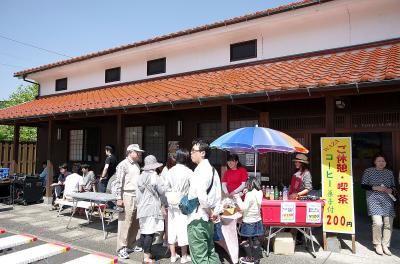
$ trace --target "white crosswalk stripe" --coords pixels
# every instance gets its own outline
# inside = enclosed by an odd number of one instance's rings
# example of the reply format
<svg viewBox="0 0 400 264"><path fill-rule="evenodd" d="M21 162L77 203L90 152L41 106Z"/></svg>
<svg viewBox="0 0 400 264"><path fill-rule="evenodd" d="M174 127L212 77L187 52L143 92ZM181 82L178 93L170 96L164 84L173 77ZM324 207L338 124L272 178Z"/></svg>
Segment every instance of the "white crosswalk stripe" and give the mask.
<svg viewBox="0 0 400 264"><path fill-rule="evenodd" d="M118 262L118 258L113 256L109 256L99 253L90 254L81 252L77 250L71 249L70 245L66 245L55 243L48 243L38 240L37 237L27 234L13 234L9 233L5 230L0 228L0 263L15 264L20 264L31 263L42 260L46 260L49 263L57 263L80 264L92 263L101 264L113 264ZM54 260L58 255L76 251L75 253L61 259Z"/></svg>

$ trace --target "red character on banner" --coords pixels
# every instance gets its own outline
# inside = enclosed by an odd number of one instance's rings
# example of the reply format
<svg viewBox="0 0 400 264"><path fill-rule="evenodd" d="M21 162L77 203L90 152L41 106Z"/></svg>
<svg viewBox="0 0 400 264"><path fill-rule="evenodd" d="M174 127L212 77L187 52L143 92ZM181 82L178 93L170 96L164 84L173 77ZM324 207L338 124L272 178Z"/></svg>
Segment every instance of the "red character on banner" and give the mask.
<svg viewBox="0 0 400 264"><path fill-rule="evenodd" d="M346 146L344 145L340 146L338 146L337 152L338 154L336 158L337 158L337 172L347 172L347 163L346 165L347 159L346 152L345 150ZM342 150L338 149L341 148Z"/></svg>
<svg viewBox="0 0 400 264"><path fill-rule="evenodd" d="M348 204L348 199L347 195L337 195L339 196L338 201L339 204Z"/></svg>
<svg viewBox="0 0 400 264"><path fill-rule="evenodd" d="M340 182L342 183L338 183L337 188L338 190L343 191L348 191L348 183L344 182Z"/></svg>
<svg viewBox="0 0 400 264"><path fill-rule="evenodd" d="M337 167L337 172L347 172L347 165L345 164L339 164L338 162Z"/></svg>

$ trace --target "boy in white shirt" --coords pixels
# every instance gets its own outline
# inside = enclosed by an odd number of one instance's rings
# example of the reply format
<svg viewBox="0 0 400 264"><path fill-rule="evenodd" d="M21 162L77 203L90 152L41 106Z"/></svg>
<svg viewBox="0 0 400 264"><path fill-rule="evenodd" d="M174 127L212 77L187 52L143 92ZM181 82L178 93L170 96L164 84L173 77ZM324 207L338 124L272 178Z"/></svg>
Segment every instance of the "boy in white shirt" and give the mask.
<svg viewBox="0 0 400 264"><path fill-rule="evenodd" d="M65 181L64 186L64 198L68 199L73 192L79 192L79 186L83 184L83 178L82 176L78 174L80 167L78 164L74 164L72 168L72 172L74 172L68 176Z"/></svg>

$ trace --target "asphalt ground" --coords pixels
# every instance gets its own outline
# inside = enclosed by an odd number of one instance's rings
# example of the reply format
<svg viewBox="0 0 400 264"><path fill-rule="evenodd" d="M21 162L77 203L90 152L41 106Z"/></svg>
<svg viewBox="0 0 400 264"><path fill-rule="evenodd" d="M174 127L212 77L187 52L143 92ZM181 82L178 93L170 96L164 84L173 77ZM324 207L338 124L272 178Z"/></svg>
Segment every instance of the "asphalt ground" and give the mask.
<svg viewBox="0 0 400 264"><path fill-rule="evenodd" d="M98 252L110 255L116 255L117 221L112 222L108 227L109 233L107 239L104 239L100 219L94 215L93 221L88 225L85 216L74 216L68 229L66 228L70 214L70 209L64 210L59 218L56 211L49 211L50 207L44 204L35 204L26 206L20 205L11 206L0 204L0 228L8 230L6 234L0 235L2 237L13 234L28 233L37 236L39 240L24 246L15 248L14 251L19 251L25 248L31 247L48 242L55 242L70 245L72 250L47 259L50 264L62 263L90 253ZM313 258L304 246L296 246L295 254L289 256L270 254L270 256L262 259L261 263L280 263L284 264L293 263L299 264L304 263L316 263L320 264L333 263L400 263L400 229L394 229L391 246L392 256L379 256L373 250L371 242L371 230L369 217L357 217L356 228L356 254L351 253L351 235L339 236L342 248L339 253L324 251L317 246L317 257ZM161 263L170 263L167 248L160 245L155 247L155 251ZM119 263L141 263L143 253L131 253L129 260L119 260ZM229 263L229 258L220 247L216 247L221 259L222 263ZM317 240L321 242L322 232L321 228L313 228Z"/></svg>

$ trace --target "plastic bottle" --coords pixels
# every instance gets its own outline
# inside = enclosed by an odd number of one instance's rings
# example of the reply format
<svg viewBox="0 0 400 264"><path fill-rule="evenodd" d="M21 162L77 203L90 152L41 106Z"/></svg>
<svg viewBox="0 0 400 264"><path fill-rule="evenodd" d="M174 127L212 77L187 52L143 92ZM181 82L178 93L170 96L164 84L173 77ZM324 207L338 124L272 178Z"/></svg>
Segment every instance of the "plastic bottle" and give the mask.
<svg viewBox="0 0 400 264"><path fill-rule="evenodd" d="M271 186L270 191L270 200L274 200L274 188L275 187Z"/></svg>
<svg viewBox="0 0 400 264"><path fill-rule="evenodd" d="M265 197L266 193L266 189L265 185L262 185L262 189L263 197Z"/></svg>
<svg viewBox="0 0 400 264"><path fill-rule="evenodd" d="M286 186L285 185L283 189L282 200L286 201L287 199L288 201L288 190Z"/></svg>
<svg viewBox="0 0 400 264"><path fill-rule="evenodd" d="M278 186L275 186L274 193L274 200L278 200L279 199L279 195Z"/></svg>
<svg viewBox="0 0 400 264"><path fill-rule="evenodd" d="M283 196L282 191L279 191L279 200L283 200Z"/></svg>
<svg viewBox="0 0 400 264"><path fill-rule="evenodd" d="M264 196L268 201L270 197L270 191L269 186L266 186L266 191Z"/></svg>

